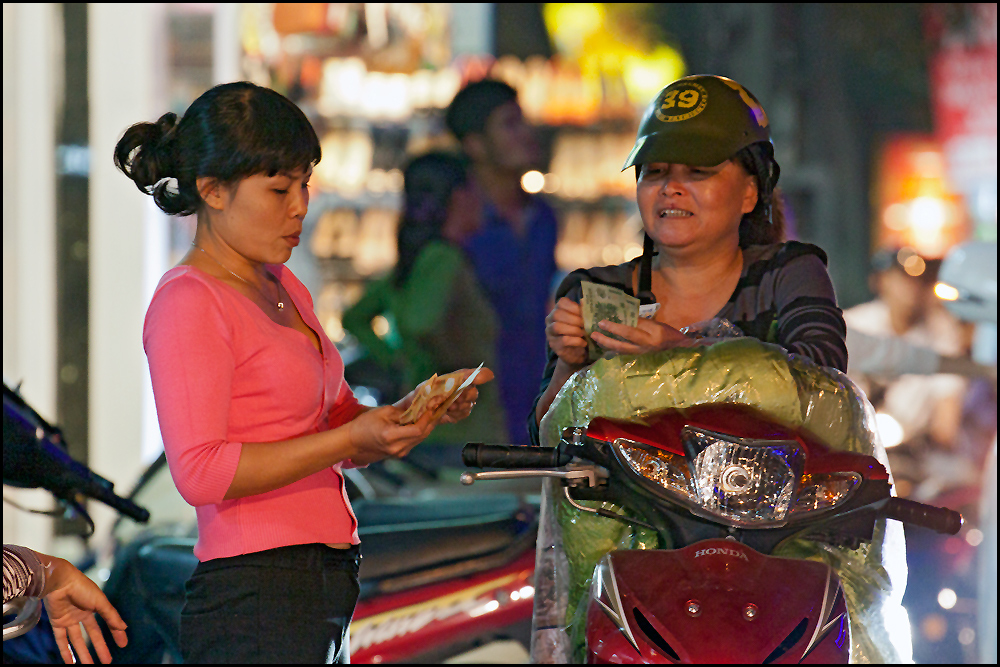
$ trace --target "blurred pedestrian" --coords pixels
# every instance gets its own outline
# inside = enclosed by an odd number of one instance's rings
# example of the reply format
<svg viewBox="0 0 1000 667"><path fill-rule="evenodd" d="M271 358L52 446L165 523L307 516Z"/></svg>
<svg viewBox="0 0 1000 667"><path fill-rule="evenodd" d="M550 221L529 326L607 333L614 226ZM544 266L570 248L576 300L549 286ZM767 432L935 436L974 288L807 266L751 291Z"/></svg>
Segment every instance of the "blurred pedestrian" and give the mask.
<svg viewBox="0 0 1000 667"><path fill-rule="evenodd" d="M534 130L525 120L514 88L501 81L486 79L468 84L455 96L446 113L446 123L471 161L473 178L485 201L482 219L478 227L463 243L479 280L499 318L496 374L507 422L507 430L513 442L528 443L525 420L531 412L539 375L546 366L544 324L551 302L552 284L556 273L555 254L557 223L554 211L541 197L524 192L520 180L527 171L537 168L541 153Z"/></svg>
<svg viewBox="0 0 1000 667"><path fill-rule="evenodd" d="M99 587L71 563L65 560L20 546L4 544L3 550L4 605L18 597L43 598L56 643L65 664L74 664L78 660L85 664L93 664L83 633L85 629L101 663L110 663L112 658L94 614L99 613L107 624L117 645L122 648L127 645L126 625Z"/></svg>
<svg viewBox="0 0 1000 667"><path fill-rule="evenodd" d="M910 344L927 348L945 357L968 357L969 333L935 298L933 290L938 262L920 257L916 253L898 248L883 248L872 255L869 281L876 298L846 310L844 316L850 330L876 337L897 337ZM960 378L952 376L917 377L913 375L884 382L880 372L861 373L860 358L857 369L852 365L848 372L866 391L877 407L883 407L896 417L904 427L907 439L925 432L941 446L950 446L958 426L957 419L965 384ZM903 265L909 258L910 272Z"/></svg>
<svg viewBox="0 0 1000 667"><path fill-rule="evenodd" d="M298 242L309 201L308 181L321 156L317 135L301 110L280 94L244 81L215 86L195 100L180 120L173 113L128 127L115 149L115 164L168 215L198 214L193 249L159 281L146 315L143 337L167 462L180 494L196 509L199 535L193 551L200 562L188 582L180 626L180 645L184 662L281 663L347 661L348 626L357 600L360 550L357 521L345 491L341 468L405 455L437 426L427 411L416 423L400 425L400 418L413 399L412 393L395 404L372 409L360 405L344 380L342 358L318 322L309 292L285 265ZM473 385L439 419L450 423L468 416L479 392ZM493 377L488 370L475 381L482 384Z"/></svg>
<svg viewBox="0 0 1000 667"><path fill-rule="evenodd" d="M477 189L470 184L468 161L462 156L444 152L433 152L414 158L404 169L404 200L397 233L398 261L391 274L368 285L362 298L343 314L343 325L387 371L401 373L406 393L434 374L442 375L456 368L474 367L482 363L494 368L498 322L493 308L460 244L478 224L482 206ZM476 409L465 421L439 426L409 458L438 466L461 467L460 446L468 442L508 443L504 414L495 385L481 387ZM401 344L393 346L373 331L372 320L382 314L396 327Z"/></svg>
<svg viewBox="0 0 1000 667"><path fill-rule="evenodd" d="M888 450L893 472L900 483L900 493L905 496L944 468L932 461L949 460L955 465L963 462L943 453L953 451L962 421L962 408L968 381L957 375L938 373L885 373L876 368L864 372L863 358L870 355L861 353L858 362L848 369L849 374L865 391L876 410L893 418L902 430L902 441ZM970 339L967 329L943 307L933 293L938 262L918 255L910 249L882 248L872 255L869 281L876 298L846 310L844 316L849 330L870 336L898 338L911 345L927 348L946 358L968 358ZM974 471L971 464L964 466L967 474L958 469L949 474L957 484ZM958 365L947 362L944 370L959 370ZM932 501L932 496L913 497L926 503ZM853 334L848 340L857 347L858 339Z"/></svg>

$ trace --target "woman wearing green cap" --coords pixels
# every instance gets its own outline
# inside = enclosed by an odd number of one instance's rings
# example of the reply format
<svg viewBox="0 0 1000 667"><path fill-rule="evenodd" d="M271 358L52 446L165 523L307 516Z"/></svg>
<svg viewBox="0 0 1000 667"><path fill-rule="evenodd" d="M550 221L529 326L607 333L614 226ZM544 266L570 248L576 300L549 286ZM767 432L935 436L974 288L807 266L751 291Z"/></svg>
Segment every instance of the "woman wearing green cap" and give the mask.
<svg viewBox="0 0 1000 667"><path fill-rule="evenodd" d="M599 327L624 341L594 331L591 339L607 351L634 354L698 344L681 329L714 318L726 319L746 334L845 372L847 365L844 322L827 269L825 252L813 245L784 240L782 211L775 187L780 171L775 159L767 115L755 97L739 83L720 76L696 75L679 79L663 89L645 111L635 145L622 168L636 167L637 201L645 232L644 255L624 264L577 270L567 275L555 294L556 306L546 319L548 361L529 429L537 445L538 423L567 379L588 364L586 335L580 305L581 281L610 285L640 299L653 316L640 319L636 328L603 320Z"/></svg>

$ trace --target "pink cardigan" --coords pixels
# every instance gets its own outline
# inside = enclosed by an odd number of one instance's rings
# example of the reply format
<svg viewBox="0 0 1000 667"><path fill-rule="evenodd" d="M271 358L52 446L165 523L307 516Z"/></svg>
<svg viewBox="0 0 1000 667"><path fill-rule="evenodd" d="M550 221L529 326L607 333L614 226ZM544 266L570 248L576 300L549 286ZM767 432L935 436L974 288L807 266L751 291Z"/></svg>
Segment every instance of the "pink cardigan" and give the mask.
<svg viewBox="0 0 1000 667"><path fill-rule="evenodd" d="M196 508L199 536L194 552L200 561L249 553L287 545L313 543L359 543L356 520L344 487L340 463L277 490L235 500L223 500L234 478L243 442L276 442L337 427L353 419L363 410L344 380L342 359L317 319L308 289L283 265L270 265L304 320L321 338L322 356L302 332L276 324L239 291L193 267L181 265L164 273L145 316L143 339L167 461L173 480L184 499Z"/></svg>

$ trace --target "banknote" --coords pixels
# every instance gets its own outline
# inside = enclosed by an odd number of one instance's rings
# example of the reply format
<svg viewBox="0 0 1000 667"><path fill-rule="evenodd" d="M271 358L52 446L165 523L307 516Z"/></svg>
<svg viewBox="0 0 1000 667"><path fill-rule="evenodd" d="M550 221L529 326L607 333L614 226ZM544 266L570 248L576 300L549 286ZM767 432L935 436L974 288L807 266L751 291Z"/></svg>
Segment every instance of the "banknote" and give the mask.
<svg viewBox="0 0 1000 667"><path fill-rule="evenodd" d="M472 384L482 368L483 364L476 368L464 382L459 382L464 370L456 371L440 376L436 374L423 383L417 388L414 398L409 407L400 418L400 424L408 424L418 421L431 404L437 399L442 399L431 419L436 419L445 412L466 388Z"/></svg>
<svg viewBox="0 0 1000 667"><path fill-rule="evenodd" d="M599 328L598 322L606 320L635 327L638 322L640 301L621 290L613 287L582 281L581 285L583 294L580 303L588 344L588 356L590 360L599 359L605 351L592 340L591 335L595 330L614 339L622 339Z"/></svg>

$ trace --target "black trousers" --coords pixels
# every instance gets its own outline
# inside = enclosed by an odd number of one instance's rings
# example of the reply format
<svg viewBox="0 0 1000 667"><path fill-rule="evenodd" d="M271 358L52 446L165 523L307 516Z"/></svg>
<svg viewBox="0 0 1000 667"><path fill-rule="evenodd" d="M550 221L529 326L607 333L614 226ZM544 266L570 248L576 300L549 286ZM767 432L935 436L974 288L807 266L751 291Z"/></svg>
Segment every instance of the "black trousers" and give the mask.
<svg viewBox="0 0 1000 667"><path fill-rule="evenodd" d="M349 663L348 628L359 594L358 572L360 549L356 546L345 550L331 548L321 544L291 546L199 563L186 585L186 603L181 615L180 630L181 653L185 663Z"/></svg>

